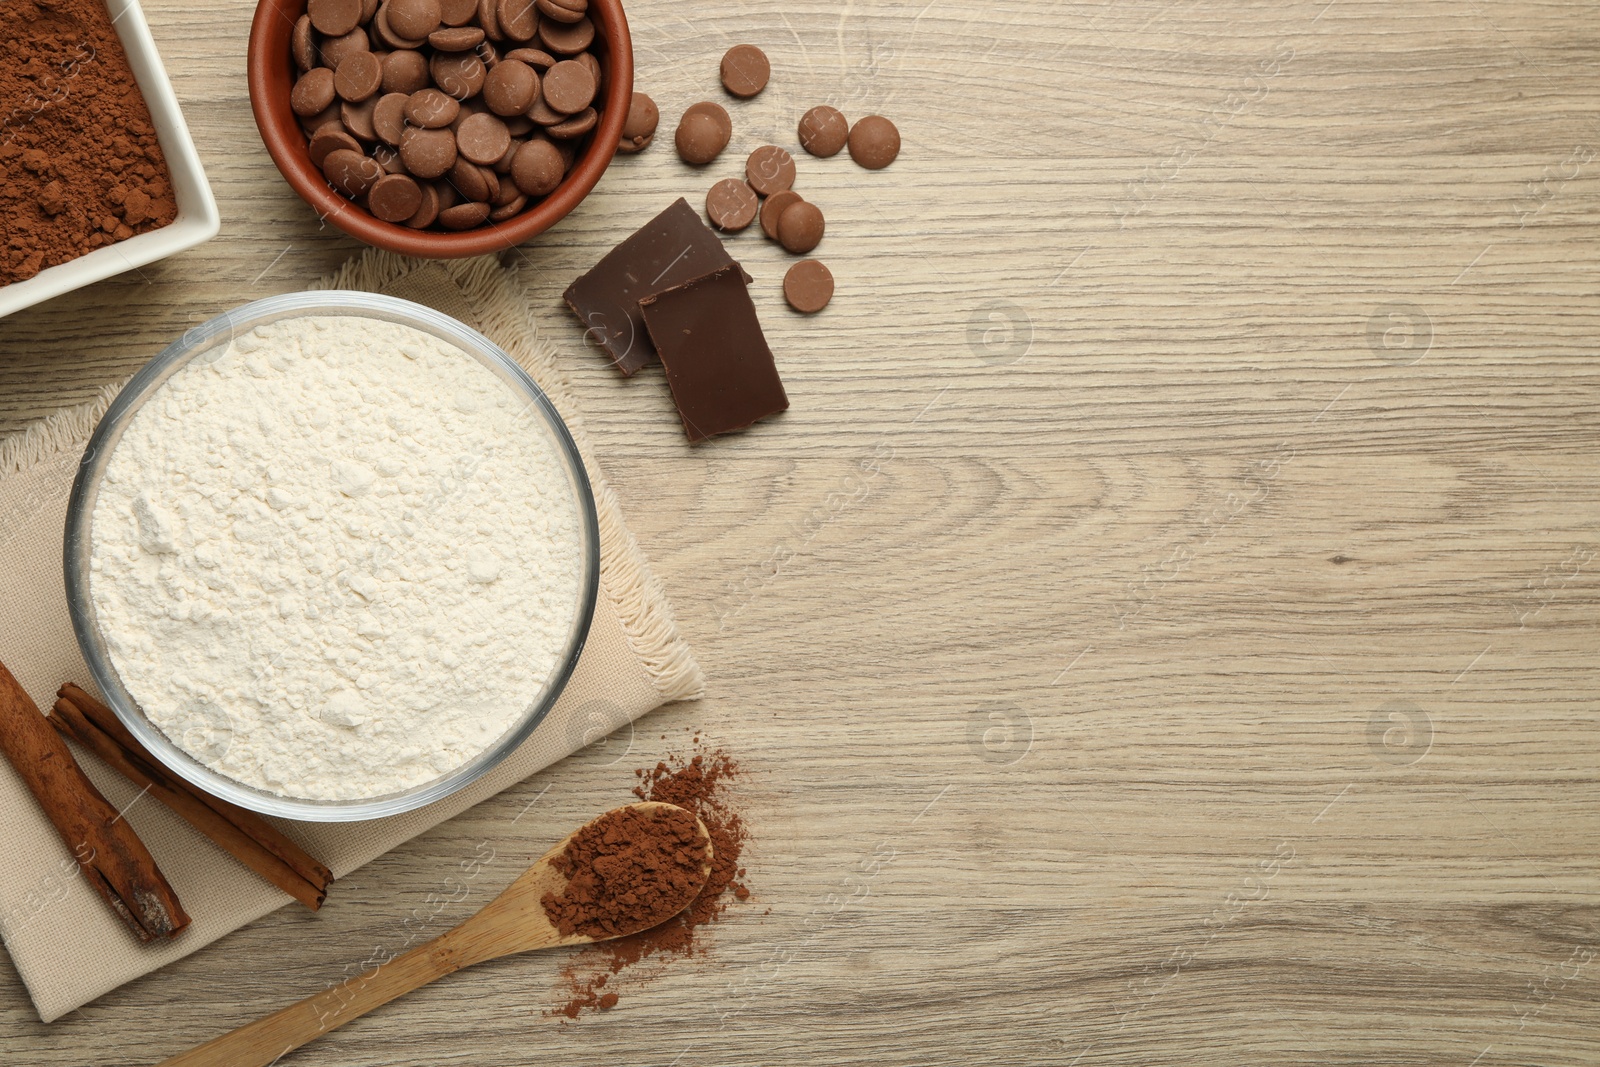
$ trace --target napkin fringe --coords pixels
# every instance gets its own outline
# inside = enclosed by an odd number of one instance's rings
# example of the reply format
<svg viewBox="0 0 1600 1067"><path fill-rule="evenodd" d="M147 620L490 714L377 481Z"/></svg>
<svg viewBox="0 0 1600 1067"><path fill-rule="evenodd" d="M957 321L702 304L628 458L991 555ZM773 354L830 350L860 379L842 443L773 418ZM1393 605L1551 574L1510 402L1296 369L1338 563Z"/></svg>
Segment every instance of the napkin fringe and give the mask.
<svg viewBox="0 0 1600 1067"><path fill-rule="evenodd" d="M316 289L383 290L418 268L437 267L453 281L482 320L474 325L482 332L517 338L509 354L534 376L562 414L587 465L600 470L574 402L558 369L558 354L542 336L530 311L528 295L493 255L464 260L421 261L378 249L371 249L312 286ZM696 699L704 695L705 677L678 628L664 587L622 517L621 506L609 484L596 479L595 494L602 552L614 565L608 569L601 584L613 604L632 651L644 662L654 685L665 701Z"/></svg>
<svg viewBox="0 0 1600 1067"><path fill-rule="evenodd" d="M62 452L82 452L84 440L92 431L121 388L121 383L103 386L95 399L61 410L31 424L22 431L0 439L0 477L15 475Z"/></svg>

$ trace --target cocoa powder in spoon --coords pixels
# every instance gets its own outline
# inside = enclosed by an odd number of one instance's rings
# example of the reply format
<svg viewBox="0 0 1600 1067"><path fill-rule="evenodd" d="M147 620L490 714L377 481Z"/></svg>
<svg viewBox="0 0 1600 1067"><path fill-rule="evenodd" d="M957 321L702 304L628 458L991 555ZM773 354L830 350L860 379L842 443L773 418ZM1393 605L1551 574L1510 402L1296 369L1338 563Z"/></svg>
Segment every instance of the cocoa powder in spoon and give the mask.
<svg viewBox="0 0 1600 1067"><path fill-rule="evenodd" d="M592 821L575 835L551 865L570 880L561 894L545 894L541 902L549 919L563 934L607 938L621 931L659 924L681 910L682 903L702 882L707 850L693 814L679 807L644 810L623 807Z"/></svg>

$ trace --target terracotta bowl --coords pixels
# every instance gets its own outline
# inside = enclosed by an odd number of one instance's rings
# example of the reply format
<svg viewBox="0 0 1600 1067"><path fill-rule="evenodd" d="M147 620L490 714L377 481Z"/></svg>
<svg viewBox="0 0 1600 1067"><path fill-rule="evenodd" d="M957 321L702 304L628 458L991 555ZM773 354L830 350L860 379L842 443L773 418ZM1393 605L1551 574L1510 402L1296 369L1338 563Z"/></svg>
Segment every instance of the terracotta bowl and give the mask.
<svg viewBox="0 0 1600 1067"><path fill-rule="evenodd" d="M370 245L407 255L432 258L469 257L506 249L544 232L571 212L595 186L616 153L632 94L634 69L631 41L621 0L589 0L589 15L596 27L596 52L603 70L603 113L563 183L545 199L508 221L458 233L419 231L381 220L335 191L309 159L307 140L288 102L295 75L289 41L293 25L306 10L306 0L260 0L252 23L247 58L248 84L254 118L270 156L291 187L322 217L346 233Z"/></svg>

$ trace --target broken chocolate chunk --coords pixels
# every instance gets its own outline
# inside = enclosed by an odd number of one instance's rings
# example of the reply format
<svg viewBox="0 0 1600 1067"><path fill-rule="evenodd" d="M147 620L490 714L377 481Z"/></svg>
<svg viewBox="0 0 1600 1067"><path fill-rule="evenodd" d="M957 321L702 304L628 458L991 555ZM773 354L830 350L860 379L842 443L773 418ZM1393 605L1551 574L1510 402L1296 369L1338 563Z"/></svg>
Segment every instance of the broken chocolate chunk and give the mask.
<svg viewBox="0 0 1600 1067"><path fill-rule="evenodd" d="M763 418L786 410L790 406L771 352L765 340L743 272L737 264L732 264L639 301L647 331L661 360L690 443L748 427Z"/></svg>

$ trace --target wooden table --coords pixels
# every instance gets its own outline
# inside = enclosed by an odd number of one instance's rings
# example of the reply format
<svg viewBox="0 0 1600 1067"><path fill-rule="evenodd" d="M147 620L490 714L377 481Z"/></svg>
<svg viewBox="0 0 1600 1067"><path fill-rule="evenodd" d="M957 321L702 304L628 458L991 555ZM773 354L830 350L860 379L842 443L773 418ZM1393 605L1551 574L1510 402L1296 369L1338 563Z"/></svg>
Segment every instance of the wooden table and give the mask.
<svg viewBox="0 0 1600 1067"><path fill-rule="evenodd" d="M626 798L632 774L701 728L745 762L754 902L733 910L706 957L672 965L610 1013L560 1025L549 1017L559 958L504 960L415 995L285 1061L316 1065L1110 1063L1593 1064L1600 1060L1600 670L1600 370L1598 4L1345 0L938 4L934 2L632 3L641 79L666 114L661 144L615 168L565 226L512 254L579 390L600 455L712 681L706 700L661 711L623 741L575 757L350 877L320 917L289 909L47 1028L38 1024L13 977L0 980L0 1061L29 1065L148 1064L321 987L370 954L483 841L500 856L459 906L464 915L570 826ZM697 200L765 140L793 146L797 116L822 100L896 119L907 149L887 172L800 156L800 189L827 212L836 302L812 320L781 306L782 252L750 233L730 242L750 271L794 409L754 432L689 449L658 371L622 382L583 346L558 297L570 278L677 195ZM153 1L148 12L223 209L223 235L201 249L0 322L0 431L10 431L131 371L184 329L245 300L298 289L357 251L292 196L259 146L243 75L248 3ZM735 145L705 173L675 162L670 128L693 100L718 97L717 57L739 40L763 45L776 71L763 97L734 104Z"/></svg>

